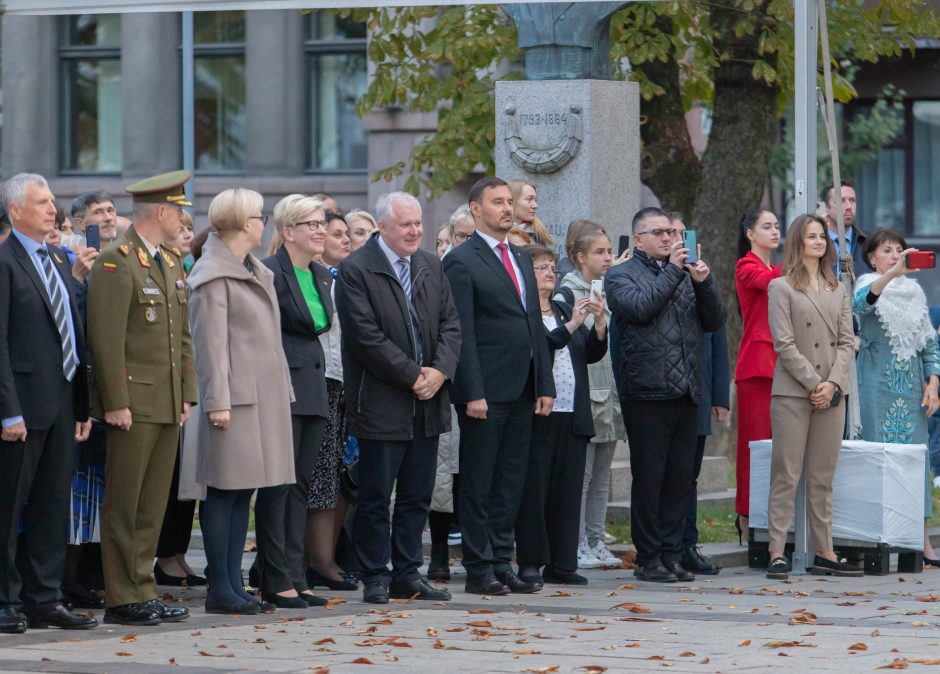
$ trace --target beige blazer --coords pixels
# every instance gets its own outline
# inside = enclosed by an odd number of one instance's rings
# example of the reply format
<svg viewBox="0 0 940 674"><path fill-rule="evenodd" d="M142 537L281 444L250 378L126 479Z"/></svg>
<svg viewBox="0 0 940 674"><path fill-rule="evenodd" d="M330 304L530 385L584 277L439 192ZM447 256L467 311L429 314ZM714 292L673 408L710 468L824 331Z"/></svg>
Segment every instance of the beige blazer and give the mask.
<svg viewBox="0 0 940 674"><path fill-rule="evenodd" d="M818 293L811 287L805 292L794 290L784 277L775 279L769 284L769 325L778 357L772 387L772 395L807 397L820 381L830 381L838 385L843 392L848 392L850 367L854 367L854 339L850 299L845 287L840 283L835 290L827 290L821 280Z"/></svg>

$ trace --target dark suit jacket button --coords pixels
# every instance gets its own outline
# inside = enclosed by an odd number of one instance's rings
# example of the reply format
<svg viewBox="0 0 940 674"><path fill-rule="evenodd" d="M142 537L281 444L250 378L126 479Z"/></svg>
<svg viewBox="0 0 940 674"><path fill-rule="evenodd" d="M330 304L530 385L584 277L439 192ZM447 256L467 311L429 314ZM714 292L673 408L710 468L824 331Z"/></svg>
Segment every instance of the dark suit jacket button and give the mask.
<svg viewBox="0 0 940 674"><path fill-rule="evenodd" d="M815 367L815 369L819 370L820 369L820 365L817 364Z"/></svg>
<svg viewBox="0 0 940 674"><path fill-rule="evenodd" d="M817 349L819 347L819 343L815 343L814 345Z"/></svg>
<svg viewBox="0 0 940 674"><path fill-rule="evenodd" d="M830 346L833 347L835 347L836 343L834 342L830 342Z"/></svg>
<svg viewBox="0 0 940 674"><path fill-rule="evenodd" d="M806 327L810 327L812 326L811 322L807 322Z"/></svg>
<svg viewBox="0 0 940 674"><path fill-rule="evenodd" d="M315 365L315 369L320 369L320 363L316 363Z"/></svg>

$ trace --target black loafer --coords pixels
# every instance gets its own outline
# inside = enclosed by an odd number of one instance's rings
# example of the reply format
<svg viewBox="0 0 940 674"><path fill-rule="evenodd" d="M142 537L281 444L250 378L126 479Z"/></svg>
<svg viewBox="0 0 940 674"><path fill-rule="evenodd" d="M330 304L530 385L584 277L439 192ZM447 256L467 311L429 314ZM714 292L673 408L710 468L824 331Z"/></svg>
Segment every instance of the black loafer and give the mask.
<svg viewBox="0 0 940 674"><path fill-rule="evenodd" d="M103 622L109 624L117 624L133 626L150 626L157 625L161 623L160 615L152 608L142 603L132 603L106 608Z"/></svg>
<svg viewBox="0 0 940 674"><path fill-rule="evenodd" d="M450 570L448 566L433 565L429 564L428 570L426 576L428 580L450 580L451 578Z"/></svg>
<svg viewBox="0 0 940 674"><path fill-rule="evenodd" d="M76 585L71 585L67 586L63 585L62 590L64 596L67 602L62 602L73 608L92 609L103 609L105 605L104 597L86 588Z"/></svg>
<svg viewBox="0 0 940 674"><path fill-rule="evenodd" d="M717 575L720 571L720 567L715 564L709 559L703 555L697 546L693 546L682 551L679 559L679 563L682 568L694 574L709 575Z"/></svg>
<svg viewBox="0 0 940 674"><path fill-rule="evenodd" d="M270 594L262 593L263 600L272 604L278 608L285 609L305 609L309 607L308 602L299 596L293 597L287 597L279 595L275 593Z"/></svg>
<svg viewBox="0 0 940 674"><path fill-rule="evenodd" d="M499 581L492 577L484 577L478 579L468 580L465 586L465 592L471 594L498 596L503 596L511 593L511 589Z"/></svg>
<svg viewBox="0 0 940 674"><path fill-rule="evenodd" d="M505 586L509 588L510 592L520 594L529 594L539 592L543 587L541 584L524 581L511 571L506 571L496 574L497 580Z"/></svg>
<svg viewBox="0 0 940 674"><path fill-rule="evenodd" d="M676 576L677 582L684 582L682 583L693 582L695 579L695 575L682 567L679 563L677 559L671 559L667 560L664 560L663 565L669 572Z"/></svg>
<svg viewBox="0 0 940 674"><path fill-rule="evenodd" d="M27 628L27 621L12 607L2 607L0 610L0 633L17 634L25 632Z"/></svg>
<svg viewBox="0 0 940 674"><path fill-rule="evenodd" d="M258 607L258 612L262 614L271 614L276 613L277 607L270 603L263 600L258 600L254 602Z"/></svg>
<svg viewBox="0 0 940 674"><path fill-rule="evenodd" d="M940 559L930 559L924 556L923 560L923 564L927 566L936 568L940 568Z"/></svg>
<svg viewBox="0 0 940 674"><path fill-rule="evenodd" d="M385 604L389 603L389 594L388 587L383 583L377 582L375 583L365 583L363 591L363 600L365 603L378 604Z"/></svg>
<svg viewBox="0 0 940 674"><path fill-rule="evenodd" d="M828 575L850 577L864 576L864 573L862 569L848 562L846 558L839 558L835 561L831 561L816 554L811 571L812 575Z"/></svg>
<svg viewBox="0 0 940 674"><path fill-rule="evenodd" d="M71 630L80 630L91 629L99 625L95 618L75 613L60 604L51 609L33 614L28 614L28 626L33 629L40 629L54 627Z"/></svg>
<svg viewBox="0 0 940 674"><path fill-rule="evenodd" d="M304 600L309 606L316 607L328 606L329 600L323 597L318 596L308 591L299 593L300 598Z"/></svg>
<svg viewBox="0 0 940 674"><path fill-rule="evenodd" d="M678 581L677 576L664 566L661 561L657 559L646 565L637 565L634 571L635 577L639 580L648 582L665 583L673 583Z"/></svg>
<svg viewBox="0 0 940 674"><path fill-rule="evenodd" d="M160 617L162 622L180 622L188 619L189 615L188 609L184 607L170 607L155 598L144 603L145 605L154 610Z"/></svg>
<svg viewBox="0 0 940 674"><path fill-rule="evenodd" d="M160 585L179 587L183 586L187 581L187 576L175 576L167 573L160 567L159 562L154 562L153 572L156 583Z"/></svg>
<svg viewBox="0 0 940 674"><path fill-rule="evenodd" d="M543 571L542 576L545 582L551 584L574 585L588 585L588 578L574 572L565 572L554 569L550 567L546 567Z"/></svg>
<svg viewBox="0 0 940 674"><path fill-rule="evenodd" d="M775 557L769 564L767 572L767 578L777 580L787 580L790 572L792 568L790 563L785 557Z"/></svg>
<svg viewBox="0 0 940 674"><path fill-rule="evenodd" d="M207 598L205 606L205 612L211 614L240 615L258 615L261 611L261 605L255 601L246 601L240 604L231 606L227 606L213 602L211 599Z"/></svg>
<svg viewBox="0 0 940 674"><path fill-rule="evenodd" d="M308 588L313 589L317 586L325 587L333 591L353 591L359 588L358 582L351 582L347 579L337 581L324 576L310 567L308 567L305 574Z"/></svg>
<svg viewBox="0 0 940 674"><path fill-rule="evenodd" d="M390 584L389 591L389 596L393 598L425 600L442 601L449 601L452 597L448 591L436 588L432 586L423 579L418 578L414 580L406 582L398 582L394 581Z"/></svg>

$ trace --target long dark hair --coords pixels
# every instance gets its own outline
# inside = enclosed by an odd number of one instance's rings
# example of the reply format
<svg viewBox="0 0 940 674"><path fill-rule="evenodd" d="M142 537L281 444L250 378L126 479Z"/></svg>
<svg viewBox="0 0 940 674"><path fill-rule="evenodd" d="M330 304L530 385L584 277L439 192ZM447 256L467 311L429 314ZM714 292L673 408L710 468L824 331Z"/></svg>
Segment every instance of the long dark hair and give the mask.
<svg viewBox="0 0 940 674"><path fill-rule="evenodd" d="M747 253L751 251L751 243L747 236L747 232L753 230L758 221L763 213L768 212L767 209L758 209L747 212L743 214L740 220L738 232L738 241L737 245L738 253L738 259L743 258Z"/></svg>

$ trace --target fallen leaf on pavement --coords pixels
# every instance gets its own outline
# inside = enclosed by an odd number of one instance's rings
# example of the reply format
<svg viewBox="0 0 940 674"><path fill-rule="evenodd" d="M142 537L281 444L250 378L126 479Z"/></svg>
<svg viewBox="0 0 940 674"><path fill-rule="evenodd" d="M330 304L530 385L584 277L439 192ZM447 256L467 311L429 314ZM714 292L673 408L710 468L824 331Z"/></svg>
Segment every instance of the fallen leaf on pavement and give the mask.
<svg viewBox="0 0 940 674"><path fill-rule="evenodd" d="M329 668L325 666L317 665L311 665L306 668L312 671L312 674L329 674Z"/></svg>
<svg viewBox="0 0 940 674"><path fill-rule="evenodd" d="M868 650L867 644L860 642L852 644L848 648L848 650L864 651Z"/></svg>
<svg viewBox="0 0 940 674"><path fill-rule="evenodd" d="M694 657L696 654L693 652L689 651L685 651L681 653L680 652L679 657Z"/></svg>
<svg viewBox="0 0 940 674"><path fill-rule="evenodd" d="M571 628L575 631L597 631L604 630L607 628L604 626L597 626L593 627L577 627Z"/></svg>
<svg viewBox="0 0 940 674"><path fill-rule="evenodd" d="M815 648L815 644L808 644L801 641L772 641L763 645L763 647L770 648L778 648L801 647L808 647Z"/></svg>
<svg viewBox="0 0 940 674"><path fill-rule="evenodd" d="M600 674L606 671L608 668L604 666L596 665L587 665L574 668L577 670L583 670L589 674Z"/></svg>
<svg viewBox="0 0 940 674"><path fill-rule="evenodd" d="M372 661L366 658L362 657L358 658L354 659L356 660L351 661L351 664L366 664L370 665L374 664Z"/></svg>
<svg viewBox="0 0 940 674"><path fill-rule="evenodd" d="M751 645L751 640L745 640L738 643L739 648L740 647L745 647Z"/></svg>
<svg viewBox="0 0 940 674"><path fill-rule="evenodd" d="M326 637L314 642L314 645L334 644L337 642L331 637Z"/></svg>
<svg viewBox="0 0 940 674"><path fill-rule="evenodd" d="M651 610L639 604L631 602L625 602L611 607L611 610L618 609L625 609L633 613L650 613Z"/></svg>
<svg viewBox="0 0 940 674"><path fill-rule="evenodd" d="M120 643L129 643L137 641L137 635L134 633L129 633L120 638Z"/></svg>
<svg viewBox="0 0 940 674"><path fill-rule="evenodd" d="M573 596L573 593L570 593L561 591L557 591L552 594L547 596L552 597L568 597Z"/></svg>
<svg viewBox="0 0 940 674"><path fill-rule="evenodd" d="M134 655L130 652L124 651L119 651L115 653L118 656L130 656Z"/></svg>
<svg viewBox="0 0 940 674"><path fill-rule="evenodd" d="M816 624L817 620L817 616L810 612L806 611L790 617L788 622L792 625L805 624Z"/></svg>
<svg viewBox="0 0 940 674"><path fill-rule="evenodd" d="M527 668L521 671L526 672L530 672L536 674L547 674L551 672L557 672L560 666L557 665L553 666L546 666L535 668Z"/></svg>
<svg viewBox="0 0 940 674"><path fill-rule="evenodd" d="M513 655L531 655L540 654L541 652L536 650L530 649L525 650L515 651L512 652Z"/></svg>
<svg viewBox="0 0 940 674"><path fill-rule="evenodd" d="M438 631L431 627L427 627L426 631L429 637L434 637L438 636Z"/></svg>
<svg viewBox="0 0 940 674"><path fill-rule="evenodd" d="M740 587L734 586L730 588L729 594L734 595L739 595L744 594L744 590Z"/></svg>
<svg viewBox="0 0 940 674"><path fill-rule="evenodd" d="M876 637L880 635L880 633L878 629L874 629L870 634L871 637Z"/></svg>
<svg viewBox="0 0 940 674"><path fill-rule="evenodd" d="M492 614L497 612L495 610L487 609L476 609L472 610L468 610L467 613L470 614Z"/></svg>
<svg viewBox="0 0 940 674"><path fill-rule="evenodd" d="M907 661L902 658L896 658L891 662L881 666L880 666L875 669L893 669L897 670L902 669L907 669L908 665Z"/></svg>
<svg viewBox="0 0 940 674"><path fill-rule="evenodd" d="M492 627L492 623L487 620L482 620L480 621L476 621L468 622L467 625L473 627L489 628Z"/></svg>

